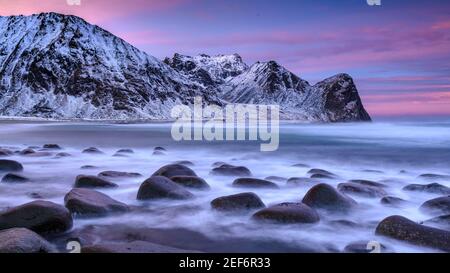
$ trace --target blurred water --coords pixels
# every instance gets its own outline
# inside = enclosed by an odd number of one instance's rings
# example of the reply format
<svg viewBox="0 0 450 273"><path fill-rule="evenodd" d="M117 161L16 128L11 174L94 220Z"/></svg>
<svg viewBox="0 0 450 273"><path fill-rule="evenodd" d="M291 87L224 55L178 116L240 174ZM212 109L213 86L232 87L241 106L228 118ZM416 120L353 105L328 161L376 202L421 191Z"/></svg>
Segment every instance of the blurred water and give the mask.
<svg viewBox="0 0 450 273"><path fill-rule="evenodd" d="M193 191L197 198L189 201L169 201L165 200L150 202L148 206L162 213L140 214L128 214L97 219L76 219L75 228L86 224L125 223L153 227L182 227L200 231L212 237L272 238L292 244L330 245L339 250L351 242L361 240L377 240L400 252L432 251L374 236L375 225L385 217L396 214L402 215L416 221L430 219L417 210L422 203L436 195L405 192L400 189L411 183L427 183L416 176L425 173L450 174L450 122L347 124L324 125L284 123L280 129L280 146L278 151L269 153L260 152L258 142L237 142L173 141L170 134L170 124L163 123L151 124L54 123L31 123L5 122L0 124L0 146L18 150L31 146L41 146L47 143L57 143L74 156L65 158L14 156L10 158L21 162L25 168L24 175L34 179L33 183L19 184L0 184L0 209L31 201L29 194L33 192L41 194L48 200L63 204L63 197L72 187L75 177L80 174L95 174L107 170L138 172L145 176L140 178L113 180L120 185L118 189L101 190L116 199L131 205L143 205L135 199L140 184L162 165L179 160L189 160L196 164L192 168L211 185L211 191ZM310 226L288 226L255 224L249 220L250 215L225 215L211 211L209 202L216 197L247 191L231 187L233 178L210 176L211 165L218 160L248 167L257 179L273 175L285 177L305 177L309 168L321 168L337 174L341 179L325 181L335 186L350 179L385 180L389 187L385 190L390 194L410 201L406 207L394 208L381 205L378 199L352 197L360 203L359 209L350 215L321 215L321 223ZM291 187L284 183L279 183L281 190L254 189L266 205L290 201L300 201L310 186ZM346 219L362 225L358 228L340 228L330 225L328 221ZM131 148L136 152L129 157L113 157L114 152L122 148ZM81 154L82 149L92 146L100 149L106 153L102 155ZM152 156L154 146L164 146L168 151L166 156ZM163 210L176 205L194 207L186 210L179 209ZM95 165L97 169L83 170L79 168L84 165ZM291 167L298 162L311 166L302 168ZM440 183L450 187L450 181L439 181ZM367 172L373 170L382 172Z"/></svg>

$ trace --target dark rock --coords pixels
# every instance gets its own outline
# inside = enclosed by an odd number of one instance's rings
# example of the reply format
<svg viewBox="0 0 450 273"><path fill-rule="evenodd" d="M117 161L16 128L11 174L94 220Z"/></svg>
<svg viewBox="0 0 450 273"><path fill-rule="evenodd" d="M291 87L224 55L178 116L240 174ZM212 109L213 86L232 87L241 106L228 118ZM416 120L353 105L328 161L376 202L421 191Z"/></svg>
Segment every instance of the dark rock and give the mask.
<svg viewBox="0 0 450 273"><path fill-rule="evenodd" d="M137 195L137 199L140 200L159 199L161 198L178 199L180 200L193 198L193 195L188 191L178 184L163 176L152 176L141 184Z"/></svg>
<svg viewBox="0 0 450 273"><path fill-rule="evenodd" d="M112 155L114 156L112 157L120 157L125 158L130 156L127 154L120 153L116 153Z"/></svg>
<svg viewBox="0 0 450 273"><path fill-rule="evenodd" d="M437 249L448 252L450 252L450 232L418 224L402 216L390 216L381 221L376 228L376 234L402 241L419 246Z"/></svg>
<svg viewBox="0 0 450 273"><path fill-rule="evenodd" d="M237 180L236 178L232 184L234 187L249 188L262 188L279 189L278 185L272 182L265 180L253 178L238 178Z"/></svg>
<svg viewBox="0 0 450 273"><path fill-rule="evenodd" d="M0 231L0 253L48 253L55 252L55 248L47 241L39 235L32 231L25 228L13 228Z"/></svg>
<svg viewBox="0 0 450 273"><path fill-rule="evenodd" d="M362 170L362 172L371 173L380 174L384 174L384 173L383 171L368 169L364 170Z"/></svg>
<svg viewBox="0 0 450 273"><path fill-rule="evenodd" d="M85 166L81 166L80 169L94 169L98 168L98 167L91 165L83 165Z"/></svg>
<svg viewBox="0 0 450 273"><path fill-rule="evenodd" d="M137 173L122 172L114 171L104 171L98 174L99 177L116 178L131 178L143 176L141 174Z"/></svg>
<svg viewBox="0 0 450 273"><path fill-rule="evenodd" d="M242 193L216 198L211 202L211 208L221 211L244 211L248 210L264 208L265 206L259 197L255 194L250 192Z"/></svg>
<svg viewBox="0 0 450 273"><path fill-rule="evenodd" d="M0 160L0 172L15 172L22 171L23 169L23 165L18 162L10 160Z"/></svg>
<svg viewBox="0 0 450 273"><path fill-rule="evenodd" d="M1 182L8 183L23 183L31 181L27 178L23 176L17 174L9 173L2 178Z"/></svg>
<svg viewBox="0 0 450 273"><path fill-rule="evenodd" d="M30 192L32 193L27 193L27 196L32 199L44 199L43 195L39 193L35 192Z"/></svg>
<svg viewBox="0 0 450 273"><path fill-rule="evenodd" d="M450 231L450 214L446 215L442 215L428 220L424 221L424 224L449 231Z"/></svg>
<svg viewBox="0 0 450 273"><path fill-rule="evenodd" d="M1 148L0 149L0 157L3 157L10 156L14 153L13 152L7 149Z"/></svg>
<svg viewBox="0 0 450 273"><path fill-rule="evenodd" d="M381 203L385 205L396 206L401 205L407 202L403 199L397 197L389 196L384 196L380 201Z"/></svg>
<svg viewBox="0 0 450 273"><path fill-rule="evenodd" d="M298 163L299 164L295 164L290 167L305 168L309 168L310 166L306 164Z"/></svg>
<svg viewBox="0 0 450 273"><path fill-rule="evenodd" d="M182 186L189 188L200 189L204 190L206 189L210 189L210 187L207 182L203 179L199 177L195 176L174 176L170 178L173 182L174 182Z"/></svg>
<svg viewBox="0 0 450 273"><path fill-rule="evenodd" d="M115 153L122 154L132 154L135 152L131 149L121 149L119 150Z"/></svg>
<svg viewBox="0 0 450 273"><path fill-rule="evenodd" d="M418 177L419 178L431 180L450 180L450 175L433 174L423 174Z"/></svg>
<svg viewBox="0 0 450 273"><path fill-rule="evenodd" d="M312 175L309 177L314 178L337 178L337 175L334 174L328 171L320 169L312 169L306 173Z"/></svg>
<svg viewBox="0 0 450 273"><path fill-rule="evenodd" d="M213 168L218 167L219 167L223 165L229 165L225 162L219 161L218 162L214 162L212 165L212 167L215 167Z"/></svg>
<svg viewBox="0 0 450 273"><path fill-rule="evenodd" d="M224 164L214 168L211 172L211 174L215 175L228 176L250 176L252 175L249 169L243 166L235 166L227 164Z"/></svg>
<svg viewBox="0 0 450 273"><path fill-rule="evenodd" d="M0 213L0 230L18 227L27 228L41 234L45 234L63 232L70 229L72 226L73 221L70 212L65 207L46 201L42 201L35 201L16 207L7 210Z"/></svg>
<svg viewBox="0 0 450 273"><path fill-rule="evenodd" d="M274 182L286 182L287 180L288 179L284 177L274 176L269 176L264 179L267 180Z"/></svg>
<svg viewBox="0 0 450 273"><path fill-rule="evenodd" d="M349 244L345 247L343 252L346 253L384 253L388 252L386 247L382 244L379 244L379 250L375 249L378 247L374 246L375 242L376 241L357 241Z"/></svg>
<svg viewBox="0 0 450 273"><path fill-rule="evenodd" d="M188 166L192 166L196 165L192 162L187 160L179 160L181 161L177 161L172 164L178 164L186 166L190 167Z"/></svg>
<svg viewBox="0 0 450 273"><path fill-rule="evenodd" d="M99 192L88 189L83 189L73 189L64 197L65 205L69 210L72 213L83 216L103 216L112 213L124 212L129 211L129 207L125 204L115 200L104 194Z"/></svg>
<svg viewBox="0 0 450 273"><path fill-rule="evenodd" d="M70 154L65 152L59 152L61 153L57 153L55 156L59 158L65 157L69 157L73 155Z"/></svg>
<svg viewBox="0 0 450 273"><path fill-rule="evenodd" d="M152 155L164 155L166 154L162 151L156 150L157 151L153 151Z"/></svg>
<svg viewBox="0 0 450 273"><path fill-rule="evenodd" d="M160 151L165 152L168 151L164 148L162 147L156 147L155 146L154 151Z"/></svg>
<svg viewBox="0 0 450 273"><path fill-rule="evenodd" d="M94 147L89 147L91 148L88 148L82 151L82 153L95 154L103 154L103 152L98 149Z"/></svg>
<svg viewBox="0 0 450 273"><path fill-rule="evenodd" d="M201 252L190 250L186 250L165 246L143 241L131 241L133 242L119 243L102 243L90 246L83 247L81 250L81 253L146 253L144 254L151 253L199 253Z"/></svg>
<svg viewBox="0 0 450 273"><path fill-rule="evenodd" d="M377 187L375 187L367 186L355 183L342 183L337 186L339 191L344 193L356 195L369 198L383 197L387 194L386 193L385 191Z"/></svg>
<svg viewBox="0 0 450 273"><path fill-rule="evenodd" d="M118 187L118 185L114 183L108 181L96 176L86 175L80 175L76 177L76 181L75 182L74 187L79 188L111 188Z"/></svg>
<svg viewBox="0 0 450 273"><path fill-rule="evenodd" d="M437 194L446 195L450 194L450 188L440 184L436 183L432 183L430 184L425 185L419 184L411 184L404 187L403 190L408 191L413 191L430 193Z"/></svg>
<svg viewBox="0 0 450 273"><path fill-rule="evenodd" d="M320 219L319 216L315 210L304 204L300 203L283 203L263 209L255 213L252 217L254 220L271 222L278 223L314 223L319 222Z"/></svg>
<svg viewBox="0 0 450 273"><path fill-rule="evenodd" d="M312 174L310 177L310 178L315 179L335 179L335 177L333 176L331 176L323 174Z"/></svg>
<svg viewBox="0 0 450 273"><path fill-rule="evenodd" d="M381 188L386 188L387 186L387 185L382 183L366 180L350 180L349 183L353 183L360 184L366 186L376 187Z"/></svg>
<svg viewBox="0 0 450 273"><path fill-rule="evenodd" d="M21 153L18 154L23 155L28 155L36 153L36 151L32 150L34 149L28 148L26 149L25 149L19 152Z"/></svg>
<svg viewBox="0 0 450 273"><path fill-rule="evenodd" d="M327 184L322 183L317 185L313 187L307 192L302 201L305 204L313 208L319 209L323 209L331 211L340 211L344 212L349 210L353 208L357 205L357 202L345 195L339 192L333 187Z"/></svg>
<svg viewBox="0 0 450 273"><path fill-rule="evenodd" d="M62 149L59 145L55 144L46 144L42 147L45 149L49 149L58 150Z"/></svg>
<svg viewBox="0 0 450 273"><path fill-rule="evenodd" d="M193 170L188 167L184 165L178 164L171 164L162 167L155 172L152 176L166 176L164 177L170 178L174 176L197 176L197 175Z"/></svg>
<svg viewBox="0 0 450 273"><path fill-rule="evenodd" d="M423 211L430 214L437 215L450 214L450 196L443 196L445 197L434 198L436 199L429 200L423 203L420 208Z"/></svg>
<svg viewBox="0 0 450 273"><path fill-rule="evenodd" d="M310 185L314 183L317 183L317 181L311 178L303 177L291 177L293 178L289 178L286 183L289 185L298 186L305 186Z"/></svg>

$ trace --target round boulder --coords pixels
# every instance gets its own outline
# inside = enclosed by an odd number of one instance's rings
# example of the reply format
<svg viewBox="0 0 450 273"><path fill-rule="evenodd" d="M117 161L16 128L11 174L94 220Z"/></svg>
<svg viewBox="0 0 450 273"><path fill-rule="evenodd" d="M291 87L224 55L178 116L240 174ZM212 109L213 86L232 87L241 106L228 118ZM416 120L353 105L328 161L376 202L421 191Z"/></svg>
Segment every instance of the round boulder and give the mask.
<svg viewBox="0 0 450 273"><path fill-rule="evenodd" d="M16 174L12 173L8 173L2 178L1 182L6 183L23 183L31 181L27 178L23 176Z"/></svg>
<svg viewBox="0 0 450 273"><path fill-rule="evenodd" d="M98 174L99 177L112 178L133 178L142 176L142 175L138 173L128 172L110 171L104 171Z"/></svg>
<svg viewBox="0 0 450 273"><path fill-rule="evenodd" d="M141 184L137 196L137 200L146 200L166 198L171 199L176 199L180 200L193 198L193 195L183 187L164 176L152 176Z"/></svg>
<svg viewBox="0 0 450 273"><path fill-rule="evenodd" d="M174 182L184 187L197 189L204 190L210 189L210 187L207 182L203 179L199 177L195 176L174 176L170 178L173 182Z"/></svg>
<svg viewBox="0 0 450 273"><path fill-rule="evenodd" d="M288 224L303 223L303 224L312 223L316 223L320 221L319 216L315 210L304 204L300 203L282 203L261 210L255 213L251 218L258 221L268 222Z"/></svg>
<svg viewBox="0 0 450 273"><path fill-rule="evenodd" d="M22 171L23 169L23 165L18 162L11 160L0 160L0 172L15 172Z"/></svg>
<svg viewBox="0 0 450 273"><path fill-rule="evenodd" d="M450 196L443 196L445 197L441 197L429 200L423 203L420 208L422 211L433 215L437 215L450 214Z"/></svg>
<svg viewBox="0 0 450 273"><path fill-rule="evenodd" d="M279 189L278 185L272 182L265 180L253 178L239 178L235 180L232 184L234 187L247 188L262 188L275 189Z"/></svg>
<svg viewBox="0 0 450 273"><path fill-rule="evenodd" d="M111 188L118 187L118 185L96 176L84 175L80 175L76 177L76 180L74 186L76 188Z"/></svg>
<svg viewBox="0 0 450 273"><path fill-rule="evenodd" d="M13 228L0 231L0 253L48 253L55 252L55 248L47 241L39 235L32 231L25 228Z"/></svg>
<svg viewBox="0 0 450 273"><path fill-rule="evenodd" d="M168 178L170 178L174 176L197 176L197 175L193 170L186 166L181 164L170 164L162 167L155 172L152 176L164 176Z"/></svg>
<svg viewBox="0 0 450 273"><path fill-rule="evenodd" d="M221 211L244 211L248 210L265 208L265 205L259 197L255 194L250 192L242 193L227 196L223 196L215 199L211 202L211 207L216 210Z"/></svg>
<svg viewBox="0 0 450 273"><path fill-rule="evenodd" d="M312 187L306 194L301 202L313 208L320 209L324 209L330 211L340 211L345 212L353 208L358 204L351 198L339 192L332 186L324 183L322 183Z"/></svg>
<svg viewBox="0 0 450 273"><path fill-rule="evenodd" d="M344 193L356 195L363 197L372 198L382 197L386 195L386 193L383 189L376 187L368 186L360 184L354 183L342 183L337 186L339 191Z"/></svg>
<svg viewBox="0 0 450 273"><path fill-rule="evenodd" d="M67 231L72 227L73 222L70 211L62 206L51 202L38 200L16 207L12 208L0 213L0 230L18 227L27 228L41 234L55 233Z"/></svg>
<svg viewBox="0 0 450 273"><path fill-rule="evenodd" d="M119 202L104 194L93 190L79 188L81 189L73 189L66 195L64 199L66 208L72 213L83 216L103 216L112 213L128 212L129 208L126 204Z"/></svg>
<svg viewBox="0 0 450 273"><path fill-rule="evenodd" d="M219 166L214 168L211 172L212 175L231 176L250 176L252 175L249 169L243 166L235 166L227 164L223 164Z"/></svg>
<svg viewBox="0 0 450 273"><path fill-rule="evenodd" d="M100 149L93 147L89 147L91 148L84 149L82 152L82 153L93 154L103 154L103 152L99 150Z"/></svg>
<svg viewBox="0 0 450 273"><path fill-rule="evenodd" d="M450 194L450 188L445 186L438 183L433 183L424 185L420 184L411 184L404 187L403 190L408 191L422 192L435 194L446 195Z"/></svg>

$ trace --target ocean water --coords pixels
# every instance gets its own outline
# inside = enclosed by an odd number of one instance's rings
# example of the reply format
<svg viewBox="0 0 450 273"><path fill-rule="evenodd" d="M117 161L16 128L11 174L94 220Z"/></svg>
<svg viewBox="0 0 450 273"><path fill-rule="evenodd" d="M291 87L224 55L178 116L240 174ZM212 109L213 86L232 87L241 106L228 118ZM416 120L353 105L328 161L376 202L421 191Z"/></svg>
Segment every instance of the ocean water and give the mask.
<svg viewBox="0 0 450 273"><path fill-rule="evenodd" d="M187 141L175 142L170 135L170 123L140 124L10 122L1 122L0 127L0 146L16 150L51 143L59 144L72 157L58 158L54 156L38 157L15 155L8 158L21 162L25 166L24 175L34 180L30 183L18 184L0 183L0 210L32 201L29 193L39 193L47 200L62 204L64 196L72 187L76 176L82 174L94 175L107 170L134 172L142 173L142 177L110 180L120 185L117 189L100 190L112 197L130 205L150 207L153 212L132 213L100 218L75 219L74 229L89 225L116 225L121 224L157 228L183 228L193 230L215 239L235 239L274 240L288 245L310 247L319 251L341 251L348 244L359 240L380 242L396 252L435 252L436 250L417 247L375 235L375 229L378 222L390 215L401 215L415 221L423 221L433 217L418 210L422 203L438 196L433 194L402 191L403 186L413 183L423 184L431 182L417 178L423 173L450 174L450 122L419 122L336 124L325 125L285 123L281 125L279 150L272 152L260 152L260 142L238 141ZM379 198L365 198L351 195L359 204L358 209L347 215L320 213L321 221L313 225L277 225L256 223L250 220L251 213L235 215L215 212L210 207L210 201L217 197L247 191L256 192L267 206L283 202L300 202L312 184L294 186L279 182L280 189L243 189L231 187L234 177L211 176L212 164L218 161L249 167L255 178L264 178L268 176L295 177L307 177L307 172L312 168L320 168L337 174L339 179L321 181L335 186L352 179L362 179L383 182L389 186L385 189L389 195L399 197L408 201L405 205L396 208L382 205ZM209 191L190 191L195 195L195 199L184 201L162 200L143 203L135 199L140 184L161 166L179 160L190 160L196 165L190 167L212 187ZM114 152L123 148L133 149L135 153L127 157L113 157ZM357 223L358 227L335 226L333 220L349 220ZM82 154L82 150L89 147L96 147L103 151L102 155ZM154 146L161 146L167 149L166 155L152 155ZM94 165L97 169L80 169L84 165ZM299 162L309 167L291 167ZM450 187L450 181L437 181L442 184Z"/></svg>

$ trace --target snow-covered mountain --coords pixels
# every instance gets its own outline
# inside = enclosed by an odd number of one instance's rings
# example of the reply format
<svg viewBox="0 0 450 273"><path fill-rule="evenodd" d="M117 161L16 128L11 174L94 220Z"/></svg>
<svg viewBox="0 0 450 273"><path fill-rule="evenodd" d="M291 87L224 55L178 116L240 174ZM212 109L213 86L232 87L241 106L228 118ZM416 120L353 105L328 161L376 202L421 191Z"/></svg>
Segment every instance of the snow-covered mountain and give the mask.
<svg viewBox="0 0 450 273"><path fill-rule="evenodd" d="M202 96L204 103L223 105L231 103L279 104L282 111L281 118L331 122L371 120L364 109L353 81L347 74L338 75L312 86L275 62L257 63L249 67L238 54L213 56L203 55L192 57L178 54L161 61L141 51L114 35L77 17L51 13L44 13L36 15L0 17L0 116L96 119L169 119L171 107L180 104L191 105L195 96Z"/></svg>

